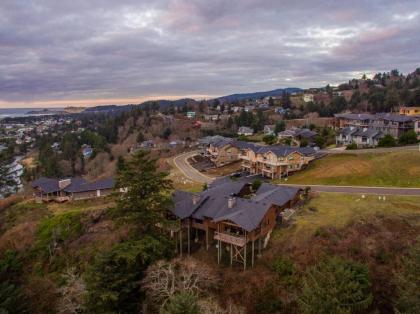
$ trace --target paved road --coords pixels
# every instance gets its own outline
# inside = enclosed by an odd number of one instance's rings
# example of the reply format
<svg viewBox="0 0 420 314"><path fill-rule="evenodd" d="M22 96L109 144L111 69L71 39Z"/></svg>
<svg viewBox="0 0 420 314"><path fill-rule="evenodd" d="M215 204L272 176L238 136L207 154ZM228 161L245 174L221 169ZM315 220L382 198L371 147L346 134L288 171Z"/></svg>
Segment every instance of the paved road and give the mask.
<svg viewBox="0 0 420 314"><path fill-rule="evenodd" d="M179 170L188 178L194 181L201 183L206 183L208 184L215 180L214 179L201 173L190 165L187 160L191 157L195 156L199 152L195 151L191 151L191 152L184 153L175 157L174 159L174 163Z"/></svg>
<svg viewBox="0 0 420 314"><path fill-rule="evenodd" d="M357 194L391 195L416 196L420 196L420 188L375 187L359 186L344 186L322 185L287 184L279 184L282 185L302 187L310 186L313 191L318 192L348 193ZM174 163L179 170L189 179L200 183L205 183L209 184L216 179L201 173L190 165L186 160L198 154L197 150L179 155L174 158ZM243 177L244 182L253 180L255 176Z"/></svg>
<svg viewBox="0 0 420 314"><path fill-rule="evenodd" d="M341 193L364 194L387 195L419 196L420 196L420 188L405 188L383 187L376 187L354 186L340 186L318 185L309 185L287 184L280 184L282 185L302 187L306 187L307 186L311 187L311 190L317 192L326 192Z"/></svg>
<svg viewBox="0 0 420 314"><path fill-rule="evenodd" d="M394 147L384 148L378 148L364 149L350 150L346 150L344 147L342 148L324 149L320 151L320 152L328 154L356 154L377 153L395 152L400 151L415 151L420 152L420 145L413 145L409 146Z"/></svg>

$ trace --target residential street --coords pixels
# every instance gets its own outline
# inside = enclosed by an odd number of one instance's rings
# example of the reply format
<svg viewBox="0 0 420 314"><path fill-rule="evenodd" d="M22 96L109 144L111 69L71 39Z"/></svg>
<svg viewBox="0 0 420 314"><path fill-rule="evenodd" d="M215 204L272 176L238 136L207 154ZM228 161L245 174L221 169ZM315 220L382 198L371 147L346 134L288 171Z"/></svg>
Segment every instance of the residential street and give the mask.
<svg viewBox="0 0 420 314"><path fill-rule="evenodd" d="M420 196L420 188L377 187L355 186L310 185L288 184L281 184L283 185L303 187L310 186L313 191L320 192L347 193L367 194L384 195L393 195ZM200 183L205 183L209 184L216 179L199 172L188 163L187 159L197 154L197 150L179 155L174 158L174 163L179 170L189 179Z"/></svg>
<svg viewBox="0 0 420 314"><path fill-rule="evenodd" d="M177 156L173 159L174 163L179 170L188 178L194 181L201 183L210 183L215 179L201 173L193 167L188 163L187 159L194 156L199 152L196 151L192 151Z"/></svg>

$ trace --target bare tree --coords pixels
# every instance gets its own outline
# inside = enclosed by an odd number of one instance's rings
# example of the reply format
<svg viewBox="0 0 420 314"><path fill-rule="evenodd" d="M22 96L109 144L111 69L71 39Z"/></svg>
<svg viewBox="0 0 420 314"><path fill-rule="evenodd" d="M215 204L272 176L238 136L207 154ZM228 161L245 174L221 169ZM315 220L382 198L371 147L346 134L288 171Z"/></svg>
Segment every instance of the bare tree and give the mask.
<svg viewBox="0 0 420 314"><path fill-rule="evenodd" d="M181 292L187 292L194 295L199 296L207 295L211 289L216 287L219 281L217 277L207 265L199 264L194 258L186 258L184 259L175 259L171 261L160 261L149 267L144 280L142 286L148 297L154 304L160 304L162 309L170 297Z"/></svg>
<svg viewBox="0 0 420 314"><path fill-rule="evenodd" d="M57 306L57 312L63 314L70 314L81 313L82 311L86 290L85 284L83 279L76 272L75 268L70 268L62 275L66 283L59 290L61 296Z"/></svg>

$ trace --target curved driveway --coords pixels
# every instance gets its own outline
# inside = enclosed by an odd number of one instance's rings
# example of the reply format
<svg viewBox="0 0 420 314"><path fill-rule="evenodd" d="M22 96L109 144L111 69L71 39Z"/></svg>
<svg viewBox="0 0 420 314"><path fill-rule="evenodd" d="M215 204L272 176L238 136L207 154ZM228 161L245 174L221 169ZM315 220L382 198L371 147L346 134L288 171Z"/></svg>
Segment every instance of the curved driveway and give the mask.
<svg viewBox="0 0 420 314"><path fill-rule="evenodd" d="M215 180L213 178L205 175L197 170L189 164L188 159L198 154L198 151L193 151L185 153L184 153L175 157L173 160L176 167L188 178L194 181L201 183L206 183L208 184Z"/></svg>

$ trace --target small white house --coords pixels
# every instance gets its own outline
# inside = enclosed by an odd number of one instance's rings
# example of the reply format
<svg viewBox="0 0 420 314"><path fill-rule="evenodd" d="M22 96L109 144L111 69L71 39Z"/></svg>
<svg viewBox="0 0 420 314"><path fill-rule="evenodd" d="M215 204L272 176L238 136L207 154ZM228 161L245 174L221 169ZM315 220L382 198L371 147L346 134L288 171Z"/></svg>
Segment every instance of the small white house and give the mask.
<svg viewBox="0 0 420 314"><path fill-rule="evenodd" d="M252 136L254 134L254 130L253 129L248 127L242 126L243 127L239 127L237 134L239 135L248 136Z"/></svg>

